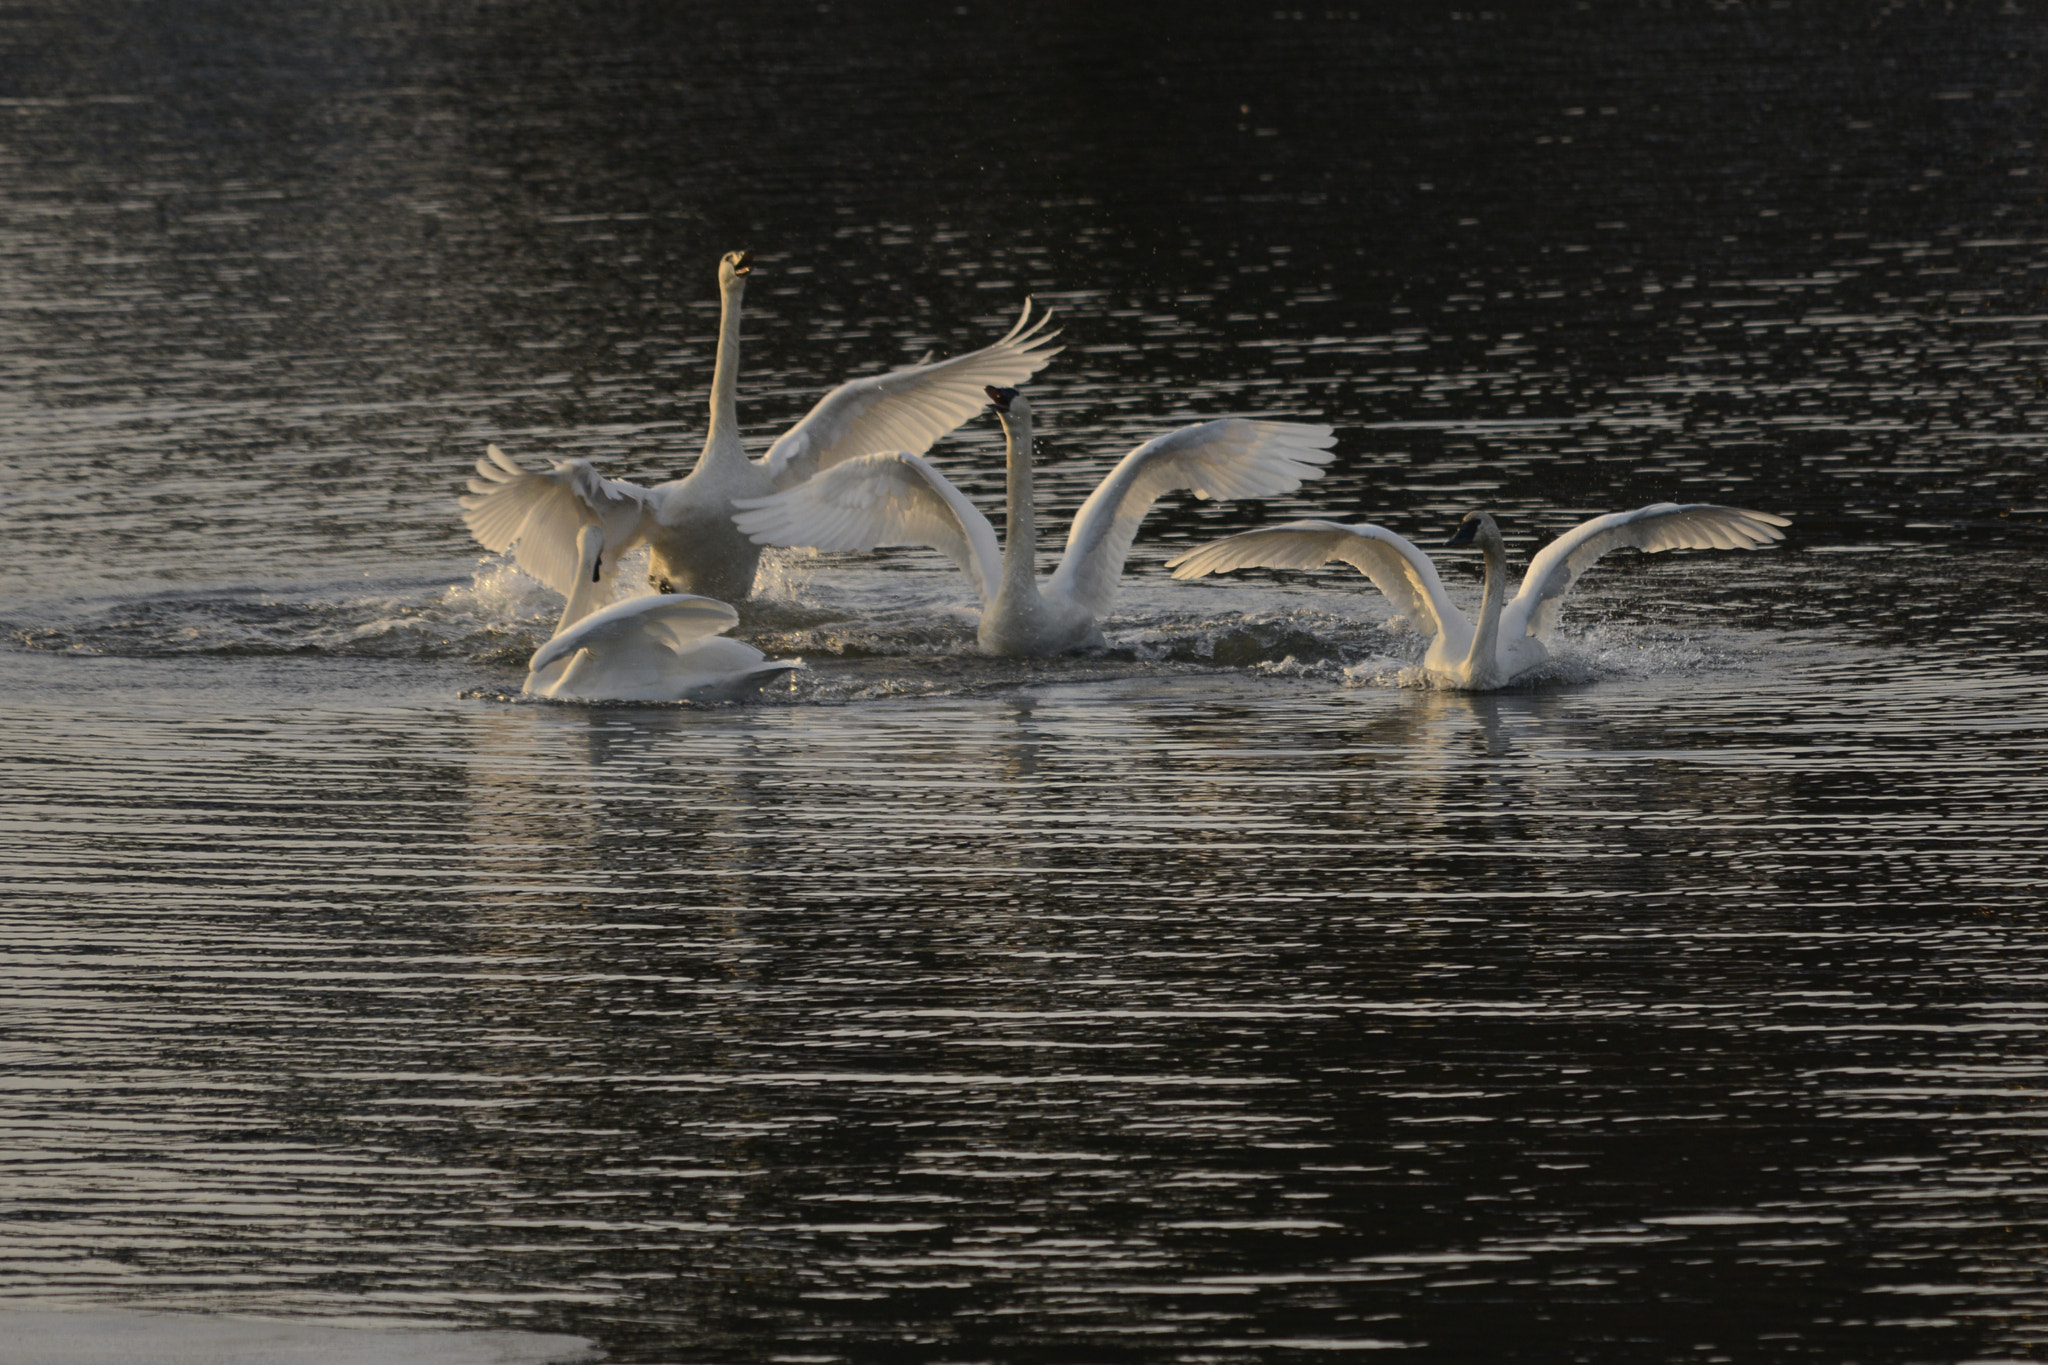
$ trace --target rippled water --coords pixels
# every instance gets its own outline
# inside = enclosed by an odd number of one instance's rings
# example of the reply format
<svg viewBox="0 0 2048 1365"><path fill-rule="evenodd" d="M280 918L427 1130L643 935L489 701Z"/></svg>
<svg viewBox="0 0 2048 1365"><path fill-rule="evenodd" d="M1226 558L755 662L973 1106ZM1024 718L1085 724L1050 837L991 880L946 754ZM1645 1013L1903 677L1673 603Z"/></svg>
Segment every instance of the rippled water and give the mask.
<svg viewBox="0 0 2048 1365"><path fill-rule="evenodd" d="M1917 7L1437 12L940 7L893 13L488 5L83 7L0 14L0 563L9 875L0 911L0 1308L120 1308L582 1334L622 1361L1507 1359L1992 1360L2048 1353L2041 1063L2048 572L2037 18ZM1072 508L1129 445L1189 417L1244 410L1332 422L1341 440L1331 476L1264 506L1169 501L1146 523L1102 656L1024 664L977 658L965 581L933 555L775 556L738 633L811 665L791 686L739 707L560 706L512 698L557 599L467 542L452 499L484 441L654 480L686 469L700 436L722 250L756 250L741 393L749 440L762 447L833 381L999 335L1028 292L1059 310L1068 349L1039 378L1049 561ZM1795 518L1775 551L1610 558L1574 593L1558 658L1535 685L1477 698L1404 685L1422 646L1351 571L1171 583L1160 562L1223 530L1305 514L1371 518L1434 544L1476 503L1500 515L1518 561L1584 515L1665 498L1733 501ZM977 419L933 453L981 501L1001 492L999 433ZM1453 592L1477 597L1471 556L1444 554Z"/></svg>

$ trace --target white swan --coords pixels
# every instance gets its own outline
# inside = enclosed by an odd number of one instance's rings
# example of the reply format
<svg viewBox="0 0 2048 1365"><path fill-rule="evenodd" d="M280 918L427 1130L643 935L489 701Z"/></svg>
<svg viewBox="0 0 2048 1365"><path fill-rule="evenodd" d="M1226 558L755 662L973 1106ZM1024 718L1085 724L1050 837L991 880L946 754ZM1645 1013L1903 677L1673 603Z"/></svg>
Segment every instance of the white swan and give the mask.
<svg viewBox="0 0 2048 1365"><path fill-rule="evenodd" d="M1534 557L1514 599L1506 600L1506 551L1497 523L1485 512L1468 513L1446 546L1479 544L1484 556L1484 590L1476 627L1450 600L1430 559L1408 540L1378 525L1304 521L1233 535L1170 560L1173 577L1185 579L1246 567L1309 569L1337 559L1357 567L1411 622L1433 634L1423 666L1439 685L1475 691L1495 690L1544 662L1563 597L1582 574L1611 549L1630 547L1646 552L1686 548L1755 549L1783 539L1786 517L1716 505L1660 503L1589 519L1558 537Z"/></svg>
<svg viewBox="0 0 2048 1365"><path fill-rule="evenodd" d="M1108 613L1135 533L1156 498L1186 488L1207 499L1281 495L1322 474L1335 436L1327 426L1232 418L1185 427L1139 446L1126 455L1077 512L1057 571L1041 586L1036 577L1030 404L1015 389L991 387L987 391L1007 436L1007 523L1002 552L989 521L960 491L919 456L906 452L872 454L841 463L793 489L770 497L738 500L737 526L763 544L863 551L884 543L924 544L948 554L972 579L984 605L977 638L983 652L1012 657L1044 656L1101 646L1098 618Z"/></svg>
<svg viewBox="0 0 2048 1365"><path fill-rule="evenodd" d="M907 448L921 451L979 410L983 385L1021 383L1057 353L1044 331L1049 312L1031 324L1029 299L1016 326L1000 341L972 353L844 383L826 395L759 460L748 459L741 442L736 407L740 314L752 253L736 252L720 261L721 316L710 400L710 421L702 453L689 476L649 488L599 476L586 459L556 460L548 471L532 471L491 444L461 502L465 521L478 541L496 553L512 547L519 567L566 595L574 575L577 528L595 517L613 554L619 556L643 541L652 547L650 579L665 592L681 590L732 602L751 594L762 547L739 533L730 520L735 500L789 488L846 459L880 449Z"/></svg>
<svg viewBox="0 0 2048 1365"><path fill-rule="evenodd" d="M728 697L752 691L802 665L800 660L769 660L754 646L719 635L737 622L737 613L727 604L696 595L649 595L607 605L615 587L602 572L604 536L601 526L586 524L577 535L578 572L554 636L533 654L522 692L548 697L593 700L658 701Z"/></svg>

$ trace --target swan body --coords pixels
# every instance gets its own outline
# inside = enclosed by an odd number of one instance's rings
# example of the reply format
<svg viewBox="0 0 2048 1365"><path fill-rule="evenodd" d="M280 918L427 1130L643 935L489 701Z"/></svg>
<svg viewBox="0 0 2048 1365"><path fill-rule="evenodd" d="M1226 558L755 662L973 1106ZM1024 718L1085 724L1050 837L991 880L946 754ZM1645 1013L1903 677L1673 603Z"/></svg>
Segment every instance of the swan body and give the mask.
<svg viewBox="0 0 2048 1365"><path fill-rule="evenodd" d="M1168 562L1175 578L1189 579L1245 567L1308 569L1339 559L1361 570L1403 615L1432 634L1422 667L1439 686L1476 691L1495 690L1544 663L1564 596L1582 574L1609 551L1626 547L1648 552L1685 548L1757 549L1783 539L1785 517L1716 505L1659 503L1630 511L1607 514L1579 524L1543 548L1533 559L1514 598L1507 597L1505 546L1496 521L1486 512L1469 513L1446 545L1478 544L1484 556L1484 587L1477 621L1469 620L1451 601L1431 560L1407 539L1378 525L1301 521L1239 534L1206 545Z"/></svg>
<svg viewBox="0 0 2048 1365"><path fill-rule="evenodd" d="M462 500L465 521L478 541L495 553L511 548L520 567L566 595L572 585L577 530L588 519L598 521L615 556L645 542L651 549L650 579L664 592L679 591L739 602L751 594L762 546L735 528L730 517L737 502L792 487L849 458L897 446L921 451L979 410L984 385L1021 383L1058 352L1047 346L1057 334L1043 332L1050 313L1033 320L1028 299L1017 324L999 341L975 352L844 383L826 395L760 459L749 459L741 442L736 405L741 310L752 256L744 252L725 255L719 266L721 316L710 402L710 421L702 453L687 477L650 487L601 477L586 459L556 460L546 472L530 469L491 444Z"/></svg>
<svg viewBox="0 0 2048 1365"><path fill-rule="evenodd" d="M802 665L800 660L769 660L754 646L718 634L737 623L737 614L728 604L692 594L653 595L610 603L615 586L602 572L604 536L600 525L586 524L577 535L578 573L554 636L532 655L523 692L548 697L594 700L665 701L729 697L752 691Z"/></svg>
<svg viewBox="0 0 2048 1365"><path fill-rule="evenodd" d="M1125 456L1075 515L1061 564L1046 582L1036 579L1031 406L1014 388L987 389L1007 433L1007 519L1002 549L987 518L930 464L912 452L875 453L842 462L796 487L766 498L740 500L736 524L761 544L863 551L885 543L918 543L944 552L970 577L984 606L976 637L984 653L1013 657L1041 657L1101 646L1100 617L1108 614L1137 528L1158 496L1183 488L1205 498L1267 497L1287 492L1322 474L1335 438L1329 426L1230 418L1188 426L1140 445Z"/></svg>

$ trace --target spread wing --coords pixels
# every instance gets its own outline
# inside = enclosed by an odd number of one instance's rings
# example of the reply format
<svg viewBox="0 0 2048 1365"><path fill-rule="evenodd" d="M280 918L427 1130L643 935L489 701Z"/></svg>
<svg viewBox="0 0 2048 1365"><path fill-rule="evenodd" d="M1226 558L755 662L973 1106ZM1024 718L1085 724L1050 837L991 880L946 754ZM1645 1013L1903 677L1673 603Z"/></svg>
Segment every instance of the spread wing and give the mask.
<svg viewBox="0 0 2048 1365"><path fill-rule="evenodd" d="M713 599L686 594L644 596L617 603L593 614L548 640L530 659L530 673L539 673L558 659L567 659L586 647L602 658L636 659L651 649L665 650L670 657L692 643L730 628L739 620L733 607Z"/></svg>
<svg viewBox="0 0 2048 1365"><path fill-rule="evenodd" d="M967 354L844 383L829 393L770 449L763 463L777 489L788 489L845 460L877 452L904 450L919 453L986 407L985 387L1018 387L1061 349L1047 347L1058 333L1045 333L1049 310L1032 323L1029 299L1011 332L992 345Z"/></svg>
<svg viewBox="0 0 2048 1365"><path fill-rule="evenodd" d="M1185 488L1202 498L1258 498L1286 493L1323 473L1335 438L1331 427L1228 417L1186 427L1145 443L1129 452L1082 506L1072 525L1063 558L1047 587L1065 593L1101 617L1109 612L1136 530L1158 496Z"/></svg>
<svg viewBox="0 0 2048 1365"><path fill-rule="evenodd" d="M947 555L971 578L984 604L993 598L1001 560L994 531L986 517L948 480L919 456L908 452L884 452L847 460L788 490L767 497L735 500L735 524L758 543L832 550L870 550L881 544L913 544L931 547Z"/></svg>
<svg viewBox="0 0 2048 1365"><path fill-rule="evenodd" d="M556 460L546 472L530 470L492 444L478 463L461 502L465 523L485 548L498 553L512 547L518 567L565 595L573 589L578 573L577 533L581 527L594 522L602 527L606 554L617 557L641 541L648 491L633 484L601 477L586 459Z"/></svg>
<svg viewBox="0 0 2048 1365"><path fill-rule="evenodd" d="M1168 562L1177 580L1248 567L1311 569L1332 561L1346 562L1361 571L1401 614L1435 634L1463 638L1469 629L1463 614L1451 603L1433 563L1420 549L1396 533L1372 524L1345 525L1312 519L1259 529L1217 540Z"/></svg>
<svg viewBox="0 0 2048 1365"><path fill-rule="evenodd" d="M1581 523L1544 547L1533 559L1517 594L1502 611L1502 638L1507 639L1527 634L1546 639L1555 626L1562 599L1581 575L1609 551L1626 547L1648 552L1687 548L1754 549L1782 540L1790 520L1776 515L1716 505L1659 503L1630 511L1607 514Z"/></svg>

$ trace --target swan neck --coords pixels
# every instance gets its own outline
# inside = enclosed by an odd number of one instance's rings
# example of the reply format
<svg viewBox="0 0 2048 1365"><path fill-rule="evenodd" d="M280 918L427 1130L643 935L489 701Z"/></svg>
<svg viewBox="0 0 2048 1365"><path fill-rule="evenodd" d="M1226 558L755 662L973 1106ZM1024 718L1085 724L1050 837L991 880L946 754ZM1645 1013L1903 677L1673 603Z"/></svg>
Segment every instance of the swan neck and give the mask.
<svg viewBox="0 0 2048 1365"><path fill-rule="evenodd" d="M744 449L740 440L736 398L739 367L740 323L745 285L744 277L735 277L732 281L721 285L721 312L711 390L709 425L701 464L735 458L744 459Z"/></svg>
<svg viewBox="0 0 2048 1365"><path fill-rule="evenodd" d="M579 568L576 579L566 599L564 609L555 631L558 635L606 604L613 587L608 581L601 581L602 534L587 526L578 534Z"/></svg>
<svg viewBox="0 0 2048 1365"><path fill-rule="evenodd" d="M1506 599L1506 559L1504 543L1498 531L1488 526L1481 531L1478 538L1483 552L1484 585L1479 617L1466 662L1467 676L1489 674L1496 669L1500 618Z"/></svg>
<svg viewBox="0 0 2048 1365"><path fill-rule="evenodd" d="M1035 513L1032 464L1032 423L1028 411L1003 415L1006 437L1007 495L1002 588L1005 593L1035 585Z"/></svg>

